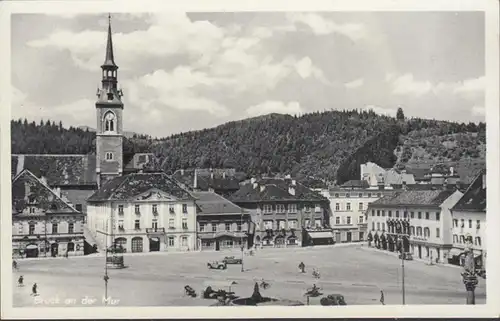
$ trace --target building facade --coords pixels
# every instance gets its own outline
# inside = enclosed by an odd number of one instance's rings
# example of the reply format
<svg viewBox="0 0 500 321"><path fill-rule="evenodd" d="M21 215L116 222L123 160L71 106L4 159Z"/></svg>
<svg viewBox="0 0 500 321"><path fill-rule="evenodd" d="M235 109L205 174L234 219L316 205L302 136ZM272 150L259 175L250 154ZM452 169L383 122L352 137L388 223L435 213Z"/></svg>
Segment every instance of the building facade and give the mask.
<svg viewBox="0 0 500 321"><path fill-rule="evenodd" d="M401 191L382 198L369 205L368 212L368 229L370 230L368 239L373 241L374 245L387 251L397 251L401 244L405 252L412 253L413 257L427 260L434 263L445 263L448 253L452 246L448 231L451 225L451 214L450 210L458 201L463 194L456 190L443 189L439 190L423 190Z"/></svg>
<svg viewBox="0 0 500 321"><path fill-rule="evenodd" d="M28 170L24 170L12 180L12 233L13 257L79 256L84 254L83 214L65 201L56 191L52 189Z"/></svg>
<svg viewBox="0 0 500 321"><path fill-rule="evenodd" d="M367 234L367 218L366 214L368 208L371 203L386 195L390 195L397 191L388 186L383 186L379 190L378 186L370 187L366 181L362 180L360 181L349 181L341 186L332 187L328 191L328 195L332 215L330 218L330 225L333 229L336 242L350 242L365 241Z"/></svg>
<svg viewBox="0 0 500 321"><path fill-rule="evenodd" d="M216 251L243 247L247 248L248 232L250 220L250 215L241 208L223 197L213 192L190 192L196 198L197 212L197 227L198 249L202 251L211 250Z"/></svg>
<svg viewBox="0 0 500 321"><path fill-rule="evenodd" d="M295 179L288 178L264 178L260 179L252 178L250 182L241 186L239 190L231 196L230 200L250 213L252 222L256 225L252 243L258 247L275 247L308 246L318 244L334 244L332 231L329 225L328 219L330 215L330 211L328 199L299 183Z"/></svg>
<svg viewBox="0 0 500 321"><path fill-rule="evenodd" d="M486 268L486 256L487 252L486 239L486 171L482 170L476 177L457 204L451 210L453 220L452 227L452 233L453 248L450 252L449 257L449 262L455 264L460 264L459 254L463 252L466 246L467 237L470 239L476 259L476 264L482 268Z"/></svg>
<svg viewBox="0 0 500 321"><path fill-rule="evenodd" d="M196 230L196 211L195 198L164 173L136 173L111 179L106 183L88 199L87 218L87 226L92 233L97 243L98 248L103 249L115 244L121 245L128 252L179 251L191 251L197 249Z"/></svg>

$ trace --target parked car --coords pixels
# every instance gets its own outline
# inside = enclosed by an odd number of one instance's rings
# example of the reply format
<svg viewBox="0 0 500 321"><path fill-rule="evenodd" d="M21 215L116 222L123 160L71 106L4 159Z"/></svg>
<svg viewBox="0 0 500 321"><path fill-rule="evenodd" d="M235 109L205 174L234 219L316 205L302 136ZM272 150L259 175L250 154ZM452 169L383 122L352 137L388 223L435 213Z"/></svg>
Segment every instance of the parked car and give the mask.
<svg viewBox="0 0 500 321"><path fill-rule="evenodd" d="M242 264L242 259L240 258L236 258L233 256L228 256L223 259L223 261L224 263L229 264Z"/></svg>
<svg viewBox="0 0 500 321"><path fill-rule="evenodd" d="M210 269L224 269L224 271L227 267L227 264L225 262L221 262L215 261L213 262L209 262L207 263L207 267Z"/></svg>

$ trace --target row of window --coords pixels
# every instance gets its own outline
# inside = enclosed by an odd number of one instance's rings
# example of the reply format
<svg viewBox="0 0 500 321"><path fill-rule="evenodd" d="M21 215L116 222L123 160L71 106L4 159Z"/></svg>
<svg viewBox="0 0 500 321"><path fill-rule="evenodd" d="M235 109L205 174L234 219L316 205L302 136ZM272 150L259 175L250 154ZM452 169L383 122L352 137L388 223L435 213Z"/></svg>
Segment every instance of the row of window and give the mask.
<svg viewBox="0 0 500 321"><path fill-rule="evenodd" d="M131 244L131 248L132 252L142 252L143 250L143 239L140 237L136 237L132 239ZM115 241L117 245L121 245L124 248L126 248L127 239L123 238L116 238ZM181 236L180 239L180 245L183 246L188 246L188 236ZM176 242L175 241L175 237L173 236L169 236L168 239L168 246L170 247L174 247Z"/></svg>
<svg viewBox="0 0 500 321"><path fill-rule="evenodd" d="M51 233L54 234L58 234L59 232L59 227L57 223L52 223L51 226ZM29 224L29 235L34 235L35 233L35 224ZM68 223L68 233L70 234L74 233L74 223Z"/></svg>
<svg viewBox="0 0 500 321"><path fill-rule="evenodd" d="M139 219L134 220L134 229L139 230L141 229L141 224ZM175 219L169 219L168 229L175 229ZM182 229L188 229L188 223L187 218L183 218L182 221ZM122 220L118 220L118 229L120 230L124 230L124 221ZM152 228L154 229L158 228L158 220L153 218L152 223Z"/></svg>
<svg viewBox="0 0 500 321"><path fill-rule="evenodd" d="M465 244L466 242L466 237L463 235L457 236L459 235L453 235L453 243ZM481 246L481 237L475 237L474 240L474 245L479 246Z"/></svg>
<svg viewBox="0 0 500 321"><path fill-rule="evenodd" d="M262 208L263 213L273 213L273 209L275 209L276 213L286 213L288 208L288 213L296 213L298 208L296 204L288 204L286 207L285 204L277 204L273 205L269 204L264 204ZM307 205L304 205L302 209L306 212L311 212L311 207ZM315 212L321 212L321 208L320 205L315 205L315 209L314 207Z"/></svg>
<svg viewBox="0 0 500 321"><path fill-rule="evenodd" d="M344 224L349 225L353 224L351 216L348 216L344 217L344 221L342 222L341 223L341 218L340 216L336 216L335 220L335 224L337 225ZM358 224L363 224L364 222L364 215L360 215L358 218Z"/></svg>
<svg viewBox="0 0 500 321"><path fill-rule="evenodd" d="M76 210L80 212L82 212L83 208L82 204L76 204L75 207ZM35 207L29 207L29 212L30 214L34 214L35 213L37 208Z"/></svg>
<svg viewBox="0 0 500 321"><path fill-rule="evenodd" d="M384 210L376 210L372 209L371 213L374 217L376 212L376 216L380 216L385 217L386 215L386 211ZM425 219L430 221L431 217L431 213L429 212L425 212ZM435 212L435 214L434 219L437 221L441 220L440 219L440 212ZM423 217L423 213L419 211L418 213L417 211L417 219L422 219ZM406 211L405 210L402 214L402 217L407 218L408 218L408 212ZM387 213L388 218L394 216L391 214L393 214L391 210L388 210ZM400 213L397 209L394 214L395 214L396 219L400 217ZM411 211L409 214L410 214L410 218L414 219L415 217L415 212Z"/></svg>
<svg viewBox="0 0 500 321"><path fill-rule="evenodd" d="M151 208L153 214L158 214L158 204L153 204L152 203ZM137 204L134 206L135 214L141 214L141 205ZM182 204L182 211L183 215L188 213L188 208L187 204ZM124 205L118 205L118 213L120 214L124 214ZM169 207L169 213L171 214L175 214L175 208L172 204ZM145 206L147 205L142 205Z"/></svg>
<svg viewBox="0 0 500 321"><path fill-rule="evenodd" d="M351 197L351 194L349 193L335 193L334 196L336 198L343 197L347 198L354 197L362 198L366 195L367 198L375 197L373 195L376 195L377 199L378 198L382 197L382 194L380 193L373 194L372 196L372 193L365 193L367 194L362 193L358 193L356 197L356 194L354 193Z"/></svg>
<svg viewBox="0 0 500 321"><path fill-rule="evenodd" d="M233 224L231 223L225 223L225 227L224 231L232 231L232 228ZM199 226L199 230L200 232L204 232L206 231L205 229L207 224L203 223L200 223ZM218 224L211 224L211 228L212 232L217 232L218 230ZM239 221L237 224L236 230L238 231L242 231L242 225Z"/></svg>
<svg viewBox="0 0 500 321"><path fill-rule="evenodd" d="M272 220L265 220L264 219L263 224L264 229L281 229L297 229L298 227L298 221L296 220L278 220L275 222ZM316 219L314 223L316 227L321 227L321 219ZM305 218L304 222L304 226L308 227L309 225L310 227L310 220Z"/></svg>
<svg viewBox="0 0 500 321"><path fill-rule="evenodd" d="M454 219L453 221L454 227L459 227L459 223L458 219ZM473 220L469 219L468 222L468 228L473 228ZM460 227L463 228L465 227L465 221L466 220L462 219L460 221ZM480 220L477 220L476 223L476 229L480 229Z"/></svg>
<svg viewBox="0 0 500 321"><path fill-rule="evenodd" d="M346 203L345 204L345 208L346 209L342 208L341 203L336 203L335 207L335 211L339 211L343 210L348 211L352 211L351 204L352 203L348 202ZM359 202L358 205L358 211L363 211L364 209L364 204L363 202ZM370 204L371 203L367 203L368 207Z"/></svg>
<svg viewBox="0 0 500 321"><path fill-rule="evenodd" d="M431 238L431 233L430 228L426 227L424 228L420 227L410 226L410 234L414 236L423 236L427 238ZM382 223L378 222L377 222L375 226L375 222L372 222L372 230L382 231L386 231L386 225L383 221ZM440 238L440 228L436 228L435 232L436 234L436 238Z"/></svg>

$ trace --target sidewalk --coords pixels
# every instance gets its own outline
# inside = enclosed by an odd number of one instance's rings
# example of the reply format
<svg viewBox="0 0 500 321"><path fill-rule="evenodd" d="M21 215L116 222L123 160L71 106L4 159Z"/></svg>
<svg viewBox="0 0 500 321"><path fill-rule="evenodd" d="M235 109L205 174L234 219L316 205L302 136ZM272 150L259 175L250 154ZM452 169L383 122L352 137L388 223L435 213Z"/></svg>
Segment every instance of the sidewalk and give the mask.
<svg viewBox="0 0 500 321"><path fill-rule="evenodd" d="M370 247L366 245L367 246L362 246L359 248L367 251L380 252L378 253L389 255L394 257L399 258L399 252L391 252L387 250L379 249L375 247L371 246ZM432 266L441 266L462 269L462 267L460 266L455 265L447 263L439 263L433 262ZM430 266L429 261L428 259L422 259L413 257L413 261L415 261L423 263Z"/></svg>
<svg viewBox="0 0 500 321"><path fill-rule="evenodd" d="M303 251L313 251L327 248L330 249L334 249L340 247L366 247L366 242L356 242L354 243L339 243L332 245L327 245L307 247L285 247L281 248L277 247L265 247L254 250L254 256L257 256L261 253L265 253L284 252L288 251L292 252ZM192 254L217 254L223 256L232 256L241 255L241 248L235 248L233 249L226 249L219 251L212 250L198 251L190 251L186 252L182 251L170 252L166 251L152 252L124 253L123 256L141 256L164 255L177 255L181 254L185 255ZM41 260L58 260L79 259L91 257L105 257L105 252L99 252L81 256L57 257L48 257L26 258L14 258L19 262ZM249 250L245 250L246 254Z"/></svg>

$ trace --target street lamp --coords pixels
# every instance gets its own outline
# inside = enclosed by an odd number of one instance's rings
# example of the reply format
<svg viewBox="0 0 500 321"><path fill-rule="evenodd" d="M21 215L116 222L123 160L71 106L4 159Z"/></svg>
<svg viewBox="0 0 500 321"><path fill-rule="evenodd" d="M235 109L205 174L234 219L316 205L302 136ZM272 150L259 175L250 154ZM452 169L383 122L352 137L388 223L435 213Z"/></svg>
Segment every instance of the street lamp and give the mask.
<svg viewBox="0 0 500 321"><path fill-rule="evenodd" d="M404 264L405 258L403 242L403 236L401 235L399 235L400 243L400 248L402 275L402 304L405 305L405 275Z"/></svg>
<svg viewBox="0 0 500 321"><path fill-rule="evenodd" d="M241 234L241 243L241 272L244 272L244 247L243 236L243 232L241 231L240 230ZM240 219L240 224L242 230L243 222L243 213L242 211ZM248 237L247 238L248 240Z"/></svg>

